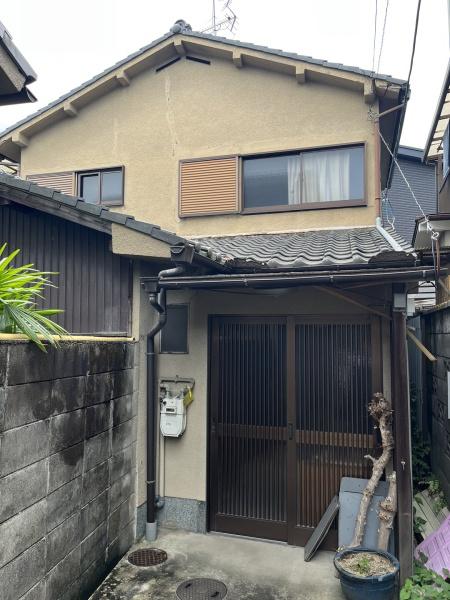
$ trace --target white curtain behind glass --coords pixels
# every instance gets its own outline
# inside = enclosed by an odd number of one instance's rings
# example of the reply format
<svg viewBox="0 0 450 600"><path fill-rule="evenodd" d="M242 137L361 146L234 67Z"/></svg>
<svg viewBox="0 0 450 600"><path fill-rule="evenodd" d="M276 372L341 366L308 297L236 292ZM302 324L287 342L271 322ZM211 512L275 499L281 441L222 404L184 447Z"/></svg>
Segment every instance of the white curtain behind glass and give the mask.
<svg viewBox="0 0 450 600"><path fill-rule="evenodd" d="M350 195L350 150L344 149L304 153L302 157L303 171L303 175L301 189L301 202L306 203L336 201L349 199Z"/></svg>
<svg viewBox="0 0 450 600"><path fill-rule="evenodd" d="M299 155L295 156L288 157L288 205L300 204L301 200L301 159Z"/></svg>

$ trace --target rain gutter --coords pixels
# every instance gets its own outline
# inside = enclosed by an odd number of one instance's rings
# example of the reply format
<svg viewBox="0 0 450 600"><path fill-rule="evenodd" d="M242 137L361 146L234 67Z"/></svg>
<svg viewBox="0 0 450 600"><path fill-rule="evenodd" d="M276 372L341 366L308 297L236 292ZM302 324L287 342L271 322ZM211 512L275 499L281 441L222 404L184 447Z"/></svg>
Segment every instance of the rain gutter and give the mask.
<svg viewBox="0 0 450 600"><path fill-rule="evenodd" d="M159 280L159 288L164 289L213 289L236 288L282 288L303 285L319 285L342 284L350 282L377 282L420 280L434 280L435 276L434 268L420 267L387 268L373 269L367 268L337 271L317 272L277 272L207 275L198 275L178 277L165 277ZM443 273L447 273L447 269L443 269Z"/></svg>

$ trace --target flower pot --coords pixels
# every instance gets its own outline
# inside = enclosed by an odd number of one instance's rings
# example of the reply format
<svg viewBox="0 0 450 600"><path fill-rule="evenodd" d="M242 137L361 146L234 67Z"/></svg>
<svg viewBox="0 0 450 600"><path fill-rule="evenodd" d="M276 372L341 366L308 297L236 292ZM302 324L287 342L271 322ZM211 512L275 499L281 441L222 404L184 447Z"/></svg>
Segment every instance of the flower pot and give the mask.
<svg viewBox="0 0 450 600"><path fill-rule="evenodd" d="M360 547L358 548L346 549L336 554L334 560L334 564L339 574L342 590L347 600L391 600L394 596L396 585L396 581L399 568L399 564L396 558L388 552ZM395 570L392 572L381 575L367 576L362 576L351 573L345 570L339 561L347 556L361 552L373 554L377 554L386 558L390 561Z"/></svg>

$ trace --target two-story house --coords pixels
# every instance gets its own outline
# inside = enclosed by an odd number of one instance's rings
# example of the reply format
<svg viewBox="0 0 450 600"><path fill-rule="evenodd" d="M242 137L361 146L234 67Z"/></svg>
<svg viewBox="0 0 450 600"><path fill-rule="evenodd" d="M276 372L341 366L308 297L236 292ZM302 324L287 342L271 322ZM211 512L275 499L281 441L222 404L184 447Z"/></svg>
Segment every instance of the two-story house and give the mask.
<svg viewBox="0 0 450 600"><path fill-rule="evenodd" d="M42 228L34 243L46 251L34 257L39 269L52 260L53 269L63 272L69 258L75 275L61 280L58 299L67 311L61 322L77 334L131 333L140 343L137 463L137 512L150 540L157 534L155 521L199 531L211 530L274 539L304 546L345 476L366 477L370 469L364 455L376 451L378 442L366 408L372 393L381 391L393 401L399 494L398 537L404 577L409 573L411 558L411 471L405 329L406 283L434 277L433 267L421 265L407 244L381 224L380 192L390 184L408 90L404 81L343 65L199 33L180 21L164 36L0 134L0 153L20 163L22 180L0 176L1 193L11 204L0 208L7 242L28 244L23 223L33 210L51 214L52 219L75 221L77 227L97 230L104 236L101 249L77 232L55 239L52 228ZM156 433L161 409L166 433L173 432L170 410L173 397L180 393L186 398L173 409L187 413L186 429L180 437ZM132 288L122 294L117 269L131 266ZM328 547L337 547L337 531L332 528L326 540ZM108 277L107 294L102 279L104 271Z"/></svg>

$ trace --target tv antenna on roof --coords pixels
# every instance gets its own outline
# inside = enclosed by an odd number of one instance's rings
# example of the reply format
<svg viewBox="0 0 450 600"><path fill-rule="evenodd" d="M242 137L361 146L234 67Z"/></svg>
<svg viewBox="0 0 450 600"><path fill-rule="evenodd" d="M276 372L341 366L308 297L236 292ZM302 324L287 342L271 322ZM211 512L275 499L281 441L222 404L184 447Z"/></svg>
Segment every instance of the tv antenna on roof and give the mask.
<svg viewBox="0 0 450 600"><path fill-rule="evenodd" d="M226 30L232 32L233 32L237 23L237 16L231 7L232 0L222 0L222 7L219 15L216 9L216 0L212 0L212 16L211 23L209 26L202 30L202 33L211 33L215 35L220 31Z"/></svg>

